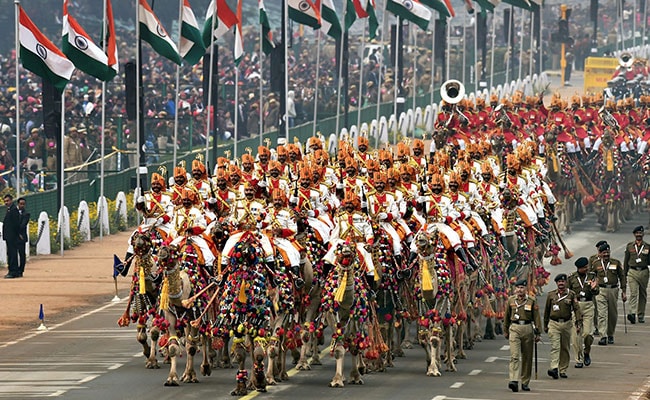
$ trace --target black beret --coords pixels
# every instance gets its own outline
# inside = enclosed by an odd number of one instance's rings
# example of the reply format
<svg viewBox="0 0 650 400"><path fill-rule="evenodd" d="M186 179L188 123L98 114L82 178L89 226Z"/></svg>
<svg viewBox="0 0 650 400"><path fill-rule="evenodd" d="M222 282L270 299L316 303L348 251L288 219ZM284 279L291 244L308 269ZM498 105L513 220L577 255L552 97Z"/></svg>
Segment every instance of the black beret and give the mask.
<svg viewBox="0 0 650 400"><path fill-rule="evenodd" d="M567 279L567 275L563 273L561 273L557 275L556 276L554 279L555 282L562 280L566 281Z"/></svg>
<svg viewBox="0 0 650 400"><path fill-rule="evenodd" d="M595 246L597 249L601 246L608 243L606 242L608 241L602 240L598 242L597 242Z"/></svg>
<svg viewBox="0 0 650 400"><path fill-rule="evenodd" d="M608 251L610 250L610 248L609 244L606 243L599 245L598 250L599 252Z"/></svg>
<svg viewBox="0 0 650 400"><path fill-rule="evenodd" d="M640 226L635 227L633 231L633 233L635 233L639 232L644 233L644 228L641 224Z"/></svg>
<svg viewBox="0 0 650 400"><path fill-rule="evenodd" d="M527 280L525 279L520 279L515 282L514 286L527 286Z"/></svg>
<svg viewBox="0 0 650 400"><path fill-rule="evenodd" d="M586 257L581 257L577 259L574 264L578 268L586 267L587 266L589 261L588 260Z"/></svg>

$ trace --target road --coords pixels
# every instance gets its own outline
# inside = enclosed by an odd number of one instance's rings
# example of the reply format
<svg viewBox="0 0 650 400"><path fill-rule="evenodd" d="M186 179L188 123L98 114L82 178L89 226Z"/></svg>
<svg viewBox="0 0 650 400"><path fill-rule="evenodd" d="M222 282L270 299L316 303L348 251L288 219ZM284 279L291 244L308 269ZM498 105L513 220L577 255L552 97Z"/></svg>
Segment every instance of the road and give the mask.
<svg viewBox="0 0 650 400"><path fill-rule="evenodd" d="M292 399L296 398L325 399L337 396L383 399L425 400L462 399L512 399L522 395L536 398L567 397L574 399L617 399L640 398L650 388L647 338L650 331L650 324L627 325L628 334L624 334L624 315L619 301L619 320L615 345L595 347L592 353L593 365L582 369L569 368L569 379L553 380L547 376L549 347L547 335L543 335L539 348L539 376L531 382L532 393L513 393L507 390L509 350L507 341L500 335L496 340L482 341L467 353L469 359L457 361L458 372L445 372L438 378L425 376L424 352L419 346L405 351L405 357L396 359L395 366L386 372L366 375L364 386L347 385L344 389L330 389L328 383L334 374L333 360L327 354L323 358L323 364L305 372L292 370L290 380L269 388L269 393L254 393L244 398ZM120 329L115 325L125 306L123 302L115 304L110 303L88 313L49 328L47 332L29 331L15 341L0 344L0 398L17 399L51 398L72 399L120 399L159 400L183 398L233 399L229 394L235 385L235 370L214 370L211 377L201 377L199 384L183 384L177 388L163 387L167 374L167 365L163 364L160 370L146 370L139 346L135 340L135 327ZM561 272L569 273L574 271L573 263L575 257L592 255L596 241L606 238L612 246L612 257L622 259L624 244L633 239L631 227L648 221L648 215L644 214L623 226L620 232L613 234L601 233L592 216L575 225L573 234L565 236L566 243L575 254L574 259L564 261L560 266L548 266L552 277ZM552 281L546 292L555 287Z"/></svg>

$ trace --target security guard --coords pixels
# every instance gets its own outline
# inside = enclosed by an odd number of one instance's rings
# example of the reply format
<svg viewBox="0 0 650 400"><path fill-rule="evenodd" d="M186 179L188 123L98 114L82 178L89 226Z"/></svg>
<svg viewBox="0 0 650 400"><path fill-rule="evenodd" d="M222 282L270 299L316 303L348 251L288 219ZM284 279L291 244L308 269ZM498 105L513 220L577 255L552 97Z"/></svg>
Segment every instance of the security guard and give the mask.
<svg viewBox="0 0 650 400"><path fill-rule="evenodd" d="M554 379L558 379L558 377L567 378L566 372L569 365L570 357L569 353L571 334L573 325L572 320L572 311L575 316L575 327L578 334L581 332L582 324L582 316L576 294L567 288L567 274L560 273L555 278L557 289L548 293L544 313L544 331L548 333L551 344L550 363L550 368L547 374Z"/></svg>
<svg viewBox="0 0 650 400"><path fill-rule="evenodd" d="M575 367L580 368L591 365L590 350L594 339L592 334L593 326L594 300L599 291L598 283L593 273L588 273L589 260L585 257L580 257L575 261L576 271L568 277L567 285L570 290L577 294L579 308L582 315L583 325L581 332L573 334L573 345L576 352L576 359Z"/></svg>
<svg viewBox="0 0 650 400"><path fill-rule="evenodd" d="M621 296L624 303L627 299L626 292L626 286L627 282L622 263L618 260L610 258L610 248L609 244L603 244L598 249L598 258L593 261L590 266L590 271L593 272L598 280L599 289L599 293L596 297L598 312L598 329L602 336L598 343L600 345L614 344L614 336L618 314L617 307L618 290L620 285L622 291Z"/></svg>
<svg viewBox="0 0 650 400"><path fill-rule="evenodd" d="M529 384L531 377L533 357L533 344L541 339L539 330L540 320L539 308L534 296L528 296L526 292L527 281L522 279L515 283L515 295L509 297L504 320L505 338L509 339L511 359L509 365L509 380L508 387L514 392L518 392L520 377L522 391L530 391Z"/></svg>
<svg viewBox="0 0 650 400"><path fill-rule="evenodd" d="M593 336L600 336L600 333L598 329L598 307L596 301L596 296L594 296L593 301L594 306L593 321L594 329ZM596 260L598 259L598 248L602 245L607 244L607 241L601 240L596 243L595 247L596 249L596 253L590 256L588 262L589 260L589 267Z"/></svg>
<svg viewBox="0 0 650 400"><path fill-rule="evenodd" d="M636 240L626 245L623 267L628 280L630 291L630 303L629 314L626 316L630 323L635 324L637 319L639 323L645 323L645 312L647 297L647 288L649 277L650 245L643 240L644 230L644 226L637 226L633 231Z"/></svg>

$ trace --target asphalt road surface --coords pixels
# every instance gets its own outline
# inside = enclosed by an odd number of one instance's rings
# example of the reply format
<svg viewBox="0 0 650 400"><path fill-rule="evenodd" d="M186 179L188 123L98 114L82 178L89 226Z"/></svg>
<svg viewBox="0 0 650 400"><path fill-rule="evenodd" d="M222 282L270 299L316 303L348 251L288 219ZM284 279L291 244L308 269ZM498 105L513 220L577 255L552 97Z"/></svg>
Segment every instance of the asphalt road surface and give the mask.
<svg viewBox="0 0 650 400"><path fill-rule="evenodd" d="M348 398L423 400L464 399L509 399L523 396L536 398L607 399L647 398L643 395L649 388L650 323L629 325L624 334L624 313L619 299L619 321L614 345L594 347L592 353L593 365L582 369L574 369L572 360L568 379L553 380L547 376L549 349L548 337L543 334L539 349L539 378L531 381L531 393L513 393L507 388L509 351L507 341L501 335L494 340L484 340L467 352L468 359L457 361L458 372L443 372L443 377L426 377L424 350L417 346L405 351L405 356L395 360L395 367L383 373L372 373L364 376L365 385L348 385L340 389L329 388L328 384L334 374L334 361L327 353L322 357L323 365L313 367L311 371L290 371L290 380L269 387L268 393L252 393L244 398L273 399L328 399L338 395ZM159 370L146 370L140 346L135 339L135 325L121 329L115 323L126 307L123 301L116 304L109 303L91 312L55 326L44 332L28 331L17 340L0 345L0 398L17 399L51 398L72 399L136 399L140 400L191 399L232 399L230 392L235 386L235 370L215 369L210 377L199 377L200 383L171 388L163 386L169 367L162 363ZM594 243L604 238L612 245L612 257L622 260L624 244L632 239L632 226L648 223L647 213L623 225L619 233L607 234L600 231L592 216L574 225L572 234L564 236L566 243L576 256L558 266L547 266L553 278L558 272L574 272L573 261L580 256L589 256L595 252ZM184 357L180 360L179 373L184 366ZM546 291L556 288L552 280ZM545 304L543 296L538 302Z"/></svg>

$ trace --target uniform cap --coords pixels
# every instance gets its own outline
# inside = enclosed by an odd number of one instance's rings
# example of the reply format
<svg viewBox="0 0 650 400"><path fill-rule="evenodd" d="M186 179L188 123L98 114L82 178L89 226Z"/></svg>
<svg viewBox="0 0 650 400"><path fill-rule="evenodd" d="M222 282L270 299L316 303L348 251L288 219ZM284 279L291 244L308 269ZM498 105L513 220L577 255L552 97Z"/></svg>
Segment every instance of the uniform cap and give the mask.
<svg viewBox="0 0 650 400"><path fill-rule="evenodd" d="M644 233L644 228L641 224L640 226L635 227L633 231L633 233L635 233L639 232Z"/></svg>
<svg viewBox="0 0 650 400"><path fill-rule="evenodd" d="M577 268L582 268L587 266L588 264L588 259L585 257L580 257L574 263Z"/></svg>
<svg viewBox="0 0 650 400"><path fill-rule="evenodd" d="M608 241L602 240L598 242L597 242L595 246L597 249L601 246L608 243L606 242Z"/></svg>
<svg viewBox="0 0 650 400"><path fill-rule="evenodd" d="M515 282L514 286L527 286L527 280L525 279L520 279Z"/></svg>
<svg viewBox="0 0 650 400"><path fill-rule="evenodd" d="M606 243L599 245L598 250L599 252L608 251L610 250L610 248L609 244Z"/></svg>
<svg viewBox="0 0 650 400"><path fill-rule="evenodd" d="M557 282L561 280L566 281L567 279L567 275L563 273L556 275L556 277L554 279L555 282Z"/></svg>

